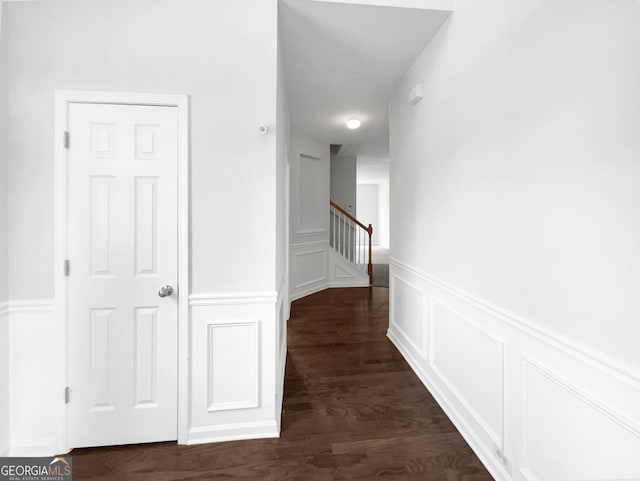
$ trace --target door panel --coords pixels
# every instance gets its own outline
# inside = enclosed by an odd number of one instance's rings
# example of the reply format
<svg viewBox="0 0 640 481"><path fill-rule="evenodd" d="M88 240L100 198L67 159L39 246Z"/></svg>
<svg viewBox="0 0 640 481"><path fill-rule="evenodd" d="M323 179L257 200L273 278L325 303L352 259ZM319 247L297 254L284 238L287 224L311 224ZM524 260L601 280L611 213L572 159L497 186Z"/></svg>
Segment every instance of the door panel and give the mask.
<svg viewBox="0 0 640 481"><path fill-rule="evenodd" d="M70 275L68 279L69 381L72 393L69 409L70 447L97 446L177 440L177 294L160 299L158 292L162 284L177 286L177 107L95 104L70 104L69 111L70 148L68 154L68 255L70 262Z"/></svg>

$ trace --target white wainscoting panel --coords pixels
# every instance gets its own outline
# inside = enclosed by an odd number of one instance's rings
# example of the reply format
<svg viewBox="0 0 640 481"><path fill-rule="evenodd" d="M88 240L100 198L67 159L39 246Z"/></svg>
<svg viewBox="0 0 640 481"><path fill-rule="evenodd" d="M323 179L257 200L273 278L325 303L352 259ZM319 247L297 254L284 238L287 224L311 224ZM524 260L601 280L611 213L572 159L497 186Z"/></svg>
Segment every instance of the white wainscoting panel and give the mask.
<svg viewBox="0 0 640 481"><path fill-rule="evenodd" d="M53 300L35 300L11 301L8 308L10 335L10 397L11 407L10 418L11 448L9 453L13 456L47 456L66 451L64 439L64 424L65 416L64 393L66 362L64 331L56 325Z"/></svg>
<svg viewBox="0 0 640 481"><path fill-rule="evenodd" d="M279 419L276 414L279 355L276 345L277 337L276 309L278 294L258 293L215 294L197 294L190 297L191 309L190 332L191 358L188 444L278 436Z"/></svg>
<svg viewBox="0 0 640 481"><path fill-rule="evenodd" d="M329 240L322 240L320 241L307 242L300 244L295 244L290 247L291 264L291 289L290 296L293 301L320 291L329 287L329 278L327 274L327 251L329 248Z"/></svg>
<svg viewBox="0 0 640 481"><path fill-rule="evenodd" d="M291 287L290 296L291 302L328 288L353 287L367 287L369 283L368 275L360 271L334 251L327 240L295 244L290 247L291 259Z"/></svg>
<svg viewBox="0 0 640 481"><path fill-rule="evenodd" d="M290 296L292 301L301 298L328 288L329 284L327 269L327 254L329 247L329 241L326 240L296 244L290 246L291 284L291 289Z"/></svg>
<svg viewBox="0 0 640 481"><path fill-rule="evenodd" d="M638 459L640 455L640 426L598 399L534 361L523 359L525 386L525 409L523 423L523 459L521 472L528 481L542 481L547 479L588 480L630 479L631 472L639 480Z"/></svg>
<svg viewBox="0 0 640 481"><path fill-rule="evenodd" d="M297 282L295 286L296 289L307 288L312 285L320 283L325 281L327 277L326 268L326 248L322 247L306 252L296 253L295 258L296 276Z"/></svg>
<svg viewBox="0 0 640 481"><path fill-rule="evenodd" d="M10 419L9 415L10 401L9 397L10 393L10 378L9 374L10 370L9 319L9 307L8 303L4 302L0 304L0 457L8 456L10 447Z"/></svg>
<svg viewBox="0 0 640 481"><path fill-rule="evenodd" d="M599 358L597 354L569 342L469 295L393 258L391 262L390 323L388 335L494 477L502 481L640 481L640 373Z"/></svg>
<svg viewBox="0 0 640 481"><path fill-rule="evenodd" d="M208 412L218 411L257 408L259 404L259 363L260 331L259 320L249 321L216 321L208 323L208 343L207 347L208 357L208 372L207 376L208 390Z"/></svg>
<svg viewBox="0 0 640 481"><path fill-rule="evenodd" d="M503 446L504 388L504 343L460 315L447 305L435 299L431 303L431 321L429 333L429 367L463 410L471 412L473 419L481 426L479 432L488 435L496 446Z"/></svg>
<svg viewBox="0 0 640 481"><path fill-rule="evenodd" d="M419 288L398 275L393 274L390 279L390 300L392 308L390 310L390 326L392 326L395 333L401 337L410 346L420 359L426 359L427 355L427 339L426 335L429 322L426 316L427 312L424 294Z"/></svg>

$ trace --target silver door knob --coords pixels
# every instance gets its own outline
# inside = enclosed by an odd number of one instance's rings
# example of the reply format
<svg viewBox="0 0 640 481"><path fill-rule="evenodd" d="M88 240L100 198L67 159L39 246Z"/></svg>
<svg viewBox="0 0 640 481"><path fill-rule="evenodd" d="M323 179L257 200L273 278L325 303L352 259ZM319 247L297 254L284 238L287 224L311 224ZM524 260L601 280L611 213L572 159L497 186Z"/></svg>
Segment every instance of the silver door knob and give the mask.
<svg viewBox="0 0 640 481"><path fill-rule="evenodd" d="M173 287L169 285L166 285L161 287L158 293L159 297L167 297L172 295L174 291Z"/></svg>

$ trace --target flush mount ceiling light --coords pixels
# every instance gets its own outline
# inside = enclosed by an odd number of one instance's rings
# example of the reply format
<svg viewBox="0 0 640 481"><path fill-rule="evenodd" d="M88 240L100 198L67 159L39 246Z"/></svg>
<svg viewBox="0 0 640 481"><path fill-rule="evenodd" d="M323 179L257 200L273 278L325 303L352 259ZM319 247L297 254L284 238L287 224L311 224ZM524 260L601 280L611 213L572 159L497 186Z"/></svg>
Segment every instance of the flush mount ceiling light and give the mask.
<svg viewBox="0 0 640 481"><path fill-rule="evenodd" d="M356 118L350 118L346 120L346 125L349 129L354 130L358 129L361 125L362 124L361 120L360 120Z"/></svg>

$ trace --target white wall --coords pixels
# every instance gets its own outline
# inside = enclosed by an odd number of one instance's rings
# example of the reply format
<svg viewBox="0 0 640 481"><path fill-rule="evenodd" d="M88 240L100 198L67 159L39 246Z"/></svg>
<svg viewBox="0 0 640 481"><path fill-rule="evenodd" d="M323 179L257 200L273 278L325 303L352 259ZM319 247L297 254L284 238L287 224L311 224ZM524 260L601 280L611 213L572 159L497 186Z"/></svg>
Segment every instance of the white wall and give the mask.
<svg viewBox="0 0 640 481"><path fill-rule="evenodd" d="M8 237L7 220L8 198L7 190L8 186L8 174L7 169L8 165L7 132L7 91L6 78L7 42L5 36L6 32L3 28L3 3L0 1L0 304L8 300L8 285L7 264L8 260L7 253Z"/></svg>
<svg viewBox="0 0 640 481"><path fill-rule="evenodd" d="M492 0L488 2L460 1L454 16L405 77L392 101L392 144L391 175L393 257L429 271L436 276L541 326L639 369L640 259L640 218L637 213L640 202L640 165L637 161L640 143L640 6L636 0L561 0L556 2ZM425 100L413 108L406 103L410 87L421 80L425 80Z"/></svg>
<svg viewBox="0 0 640 481"><path fill-rule="evenodd" d="M378 216L377 224L374 225L374 240L380 247L389 248L390 211L389 200L389 159L375 159L363 157L359 157L357 167L357 188L359 193L361 185L376 185L378 190L378 202L377 206ZM360 201L358 200L359 206L358 210L360 211Z"/></svg>
<svg viewBox="0 0 640 481"><path fill-rule="evenodd" d="M635 0L482 1L458 0L455 13L403 79L391 101L391 337L499 479L634 479L640 477L640 460L631 453L640 451L640 349L639 299L640 285L640 216L640 163L640 4ZM407 102L411 86L424 81L424 100L412 108ZM498 452L510 462L500 461Z"/></svg>
<svg viewBox="0 0 640 481"><path fill-rule="evenodd" d="M259 136L257 130L259 124L276 124L276 1L211 2L204 0L137 0L133 2L112 2L105 0L63 0L56 2L18 2L9 4L10 68L10 200L11 298L51 297L52 291L52 150L53 89L81 89L191 94L192 108L192 276L194 292L224 292L274 290L275 214L275 135ZM254 249L255 233L259 231L264 250ZM224 226L223 232L235 232L234 236L224 235L214 226Z"/></svg>
<svg viewBox="0 0 640 481"><path fill-rule="evenodd" d="M380 189L378 184L357 184L357 201L358 209L356 217L365 225L371 224L374 228L372 238L372 244L377 246L380 245L380 234L379 230L380 220Z"/></svg>
<svg viewBox="0 0 640 481"><path fill-rule="evenodd" d="M9 334L8 311L7 262L8 264L7 247L8 234L7 223L7 175L6 120L7 102L6 79L6 41L4 37L3 20L3 5L0 1L0 456L5 455L9 447Z"/></svg>
<svg viewBox="0 0 640 481"><path fill-rule="evenodd" d="M357 210L356 182L357 160L355 156L342 156L338 155L331 158L330 173L331 177L330 184L330 193L331 199L355 217Z"/></svg>
<svg viewBox="0 0 640 481"><path fill-rule="evenodd" d="M277 435L275 363L277 286L276 240L277 220L276 190L280 188L277 179L276 145L277 117L277 1L255 0L212 2L205 0L141 0L114 2L107 0L62 0L54 2L18 2L7 5L9 115L9 297L13 303L20 301L11 340L12 351L32 353L26 357L21 354L12 365L12 379L29 378L32 385L43 384L37 399L25 383L12 384L12 435L13 453L47 454L61 447L62 432L57 414L48 408L58 404L64 386L29 368L39 362L65 373L63 353L45 349L48 339L59 331L51 316L40 309L53 295L53 90L95 90L187 94L191 101L191 309L192 361L188 442L194 443L244 437ZM231 332L241 332L235 352L252 352L259 365L249 372L229 370L233 360L216 357L216 365L208 368L206 360L216 335L223 339ZM243 380L237 392L223 393L230 406L244 404L242 408L211 412L199 396L210 376L219 375L216 366L224 366L224 374ZM249 391L258 385L256 407L233 397ZM36 410L51 423L30 423L28 413ZM270 135L259 136L258 125L270 125ZM260 333L258 346L254 343L256 331ZM32 335L24 337L27 324Z"/></svg>

